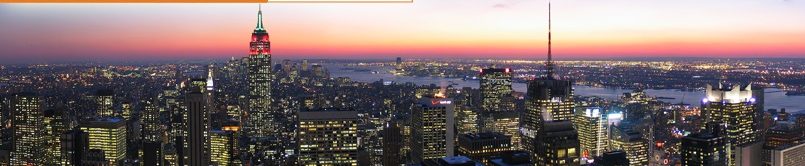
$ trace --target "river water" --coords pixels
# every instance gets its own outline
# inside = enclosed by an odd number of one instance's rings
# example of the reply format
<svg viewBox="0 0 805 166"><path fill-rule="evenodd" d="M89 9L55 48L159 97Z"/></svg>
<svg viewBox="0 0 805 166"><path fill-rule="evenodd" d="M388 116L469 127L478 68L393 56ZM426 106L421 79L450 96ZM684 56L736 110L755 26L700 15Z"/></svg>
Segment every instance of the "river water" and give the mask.
<svg viewBox="0 0 805 166"><path fill-rule="evenodd" d="M337 63L327 63L322 65L328 69L332 77L348 77L355 81L366 82L374 82L380 80L398 82L396 83L412 82L419 85L424 85L433 84L440 85L445 83L456 87L466 87L479 88L479 82L476 80L464 80L457 78L425 77L398 76L388 73L391 68L387 67L368 67L360 69L367 69L377 72L363 71L345 70L343 64ZM779 89L773 88L766 88L764 96L766 109L776 109L785 108L787 112L798 112L805 113L805 96L786 96L784 92ZM701 100L704 96L704 91L684 91L672 89L648 89L644 90L649 96L658 97L665 97L661 101L673 103L679 103L681 102L695 106L699 106ZM576 95L587 96L596 96L612 100L619 99L624 93L631 92L631 89L609 88L582 86L577 85L573 87ZM520 92L526 92L527 86L525 83L513 83L513 90Z"/></svg>

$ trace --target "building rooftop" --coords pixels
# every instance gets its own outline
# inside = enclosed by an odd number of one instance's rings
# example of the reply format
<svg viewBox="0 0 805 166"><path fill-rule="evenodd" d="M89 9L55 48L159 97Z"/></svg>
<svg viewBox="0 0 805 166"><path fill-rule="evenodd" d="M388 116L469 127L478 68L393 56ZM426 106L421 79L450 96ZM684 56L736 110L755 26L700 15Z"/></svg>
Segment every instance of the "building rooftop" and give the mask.
<svg viewBox="0 0 805 166"><path fill-rule="evenodd" d="M302 111L299 112L298 115L299 120L325 120L346 119L357 119L358 115L357 111L350 111L342 110L331 108L324 108L320 109L314 109Z"/></svg>
<svg viewBox="0 0 805 166"><path fill-rule="evenodd" d="M501 133L493 132L484 132L480 133L473 133L461 134L460 137L467 138L473 140L484 140L503 139L509 139L509 137Z"/></svg>
<svg viewBox="0 0 805 166"><path fill-rule="evenodd" d="M106 128L114 128L125 127L126 123L124 119L118 118L102 118L90 121L86 121L80 122L80 126L85 127Z"/></svg>

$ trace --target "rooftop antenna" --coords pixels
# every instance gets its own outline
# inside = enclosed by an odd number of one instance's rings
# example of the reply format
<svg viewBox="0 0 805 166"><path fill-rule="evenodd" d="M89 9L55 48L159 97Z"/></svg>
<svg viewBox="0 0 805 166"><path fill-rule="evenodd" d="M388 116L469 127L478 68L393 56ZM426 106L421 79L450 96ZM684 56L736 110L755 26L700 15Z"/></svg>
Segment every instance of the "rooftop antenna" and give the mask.
<svg viewBox="0 0 805 166"><path fill-rule="evenodd" d="M548 55L546 63L547 73L547 78L550 79L554 79L554 70L553 72L554 65L552 61L551 42L551 5L550 0L549 0L548 7L548 30L549 28L548 35Z"/></svg>

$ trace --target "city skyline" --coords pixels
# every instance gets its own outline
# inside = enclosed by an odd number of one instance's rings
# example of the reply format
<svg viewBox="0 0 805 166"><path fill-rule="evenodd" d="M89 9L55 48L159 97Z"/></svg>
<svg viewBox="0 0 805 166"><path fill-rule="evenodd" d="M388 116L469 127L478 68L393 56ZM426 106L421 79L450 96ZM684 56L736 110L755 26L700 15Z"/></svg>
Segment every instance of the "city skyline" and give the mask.
<svg viewBox="0 0 805 166"><path fill-rule="evenodd" d="M277 49L272 50L276 58L285 59L315 58L358 59L382 59L395 57L416 58L433 58L542 59L546 52L547 7L543 1L472 1L464 3L453 1L418 1L414 3L390 4L272 4L264 6L268 30ZM554 2L555 32L554 49L560 59L642 58L657 57L745 58L805 58L805 42L797 39L805 38L805 23L796 20L805 19L805 12L799 10L805 3L793 1L755 2L750 1L726 2L637 2L615 1L605 2L560 1ZM99 4L84 5L54 4L31 5L21 4L5 4L0 7L1 36L0 57L9 62L31 62L67 60L103 60L116 61L156 59L201 59L239 57L249 51L242 47L250 29L241 25L253 24L255 18L253 14L256 4L133 4L129 5Z"/></svg>
<svg viewBox="0 0 805 166"><path fill-rule="evenodd" d="M256 19L241 26L253 27L248 43L241 44L248 52L223 61L182 60L168 63L128 64L59 64L42 61L26 65L0 65L0 124L0 158L0 165L174 165L178 166L193 165L340 165L363 166L386 165L454 166L461 165L565 165L569 166L662 165L753 165L793 166L804 162L805 140L805 98L805 59L773 60L586 61L554 61L555 57L566 57L564 50L553 48L565 27L557 27L551 4L547 3L545 35L547 52L534 57L538 61L496 60L427 60L404 57L375 61L362 60L278 59L274 56L277 40L262 8L253 13ZM136 45L110 43L135 49Z"/></svg>

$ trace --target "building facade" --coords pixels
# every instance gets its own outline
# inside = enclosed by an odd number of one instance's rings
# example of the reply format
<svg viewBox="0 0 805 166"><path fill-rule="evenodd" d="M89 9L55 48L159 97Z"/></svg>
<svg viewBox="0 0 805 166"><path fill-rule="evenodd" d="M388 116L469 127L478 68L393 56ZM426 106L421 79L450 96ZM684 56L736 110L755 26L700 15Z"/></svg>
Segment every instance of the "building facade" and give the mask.
<svg viewBox="0 0 805 166"><path fill-rule="evenodd" d="M458 136L458 155L465 156L485 164L490 164L490 160L494 157L502 156L505 152L513 151L513 145L511 144L510 137L505 135L501 133L491 132L484 132L482 133L474 133L462 134Z"/></svg>
<svg viewBox="0 0 805 166"><path fill-rule="evenodd" d="M10 159L12 165L43 165L46 139L45 134L44 116L42 99L38 95L31 93L19 93L12 96L11 106L12 116L13 145Z"/></svg>
<svg viewBox="0 0 805 166"><path fill-rule="evenodd" d="M592 159L597 156L599 156L606 151L606 147L608 147L608 143L607 120L602 115L604 110L599 107L585 107L577 110L573 121L575 126L578 131L582 158Z"/></svg>
<svg viewBox="0 0 805 166"><path fill-rule="evenodd" d="M731 149L727 151L728 162L730 166L736 165L738 156L733 152L738 152L737 146L754 143L758 141L757 131L757 121L756 116L758 111L757 100L754 96L751 84L743 85L726 86L719 84L717 88L707 84L706 91L706 96L702 101L702 115L705 119L706 123L717 123L726 126L726 131L725 136Z"/></svg>
<svg viewBox="0 0 805 166"><path fill-rule="evenodd" d="M581 163L578 135L571 121L549 121L545 123L543 131L538 135L534 152L535 159L534 162L536 165L549 166L569 166L580 165Z"/></svg>
<svg viewBox="0 0 805 166"><path fill-rule="evenodd" d="M118 118L109 118L107 119L103 119L92 121L81 122L79 126L82 131L88 133L89 145L90 150L94 149L101 150L107 163L110 165L115 165L122 164L123 160L125 159L127 143L126 138L126 121Z"/></svg>
<svg viewBox="0 0 805 166"><path fill-rule="evenodd" d="M772 154L772 159L771 166L785 166L800 165L805 163L805 144L800 143L802 144L790 145L779 147L773 150L771 154Z"/></svg>
<svg viewBox="0 0 805 166"><path fill-rule="evenodd" d="M249 115L248 120L244 128L247 135L255 137L266 137L277 131L273 122L273 115L271 111L271 83L272 79L271 58L271 53L269 37L267 30L263 25L262 18L262 11L258 11L258 15L257 26L254 30L251 37L249 57L248 60L248 73L249 99L248 107Z"/></svg>
<svg viewBox="0 0 805 166"><path fill-rule="evenodd" d="M315 110L300 111L298 116L299 120L299 126L297 138L299 155L298 160L298 165L357 165L358 159L358 117L356 111L344 111L332 109L319 109Z"/></svg>
<svg viewBox="0 0 805 166"><path fill-rule="evenodd" d="M411 126L412 143L411 147L412 151L411 155L414 162L418 163L428 159L432 159L453 156L454 142L454 106L452 103L452 99L440 97L437 94L436 97L423 97L415 107L412 113Z"/></svg>
<svg viewBox="0 0 805 166"><path fill-rule="evenodd" d="M686 136L682 140L681 151L682 165L687 166L726 166L727 162L726 140L723 137L716 134L708 133L697 133Z"/></svg>
<svg viewBox="0 0 805 166"><path fill-rule="evenodd" d="M481 105L483 111L488 112L513 111L515 106L514 107L514 103L508 102L504 102L506 97L511 97L512 89L512 74L510 68L488 68L480 70L480 86L481 96L482 100Z"/></svg>

